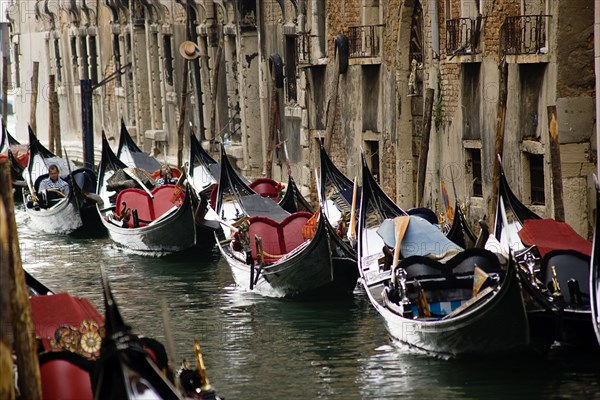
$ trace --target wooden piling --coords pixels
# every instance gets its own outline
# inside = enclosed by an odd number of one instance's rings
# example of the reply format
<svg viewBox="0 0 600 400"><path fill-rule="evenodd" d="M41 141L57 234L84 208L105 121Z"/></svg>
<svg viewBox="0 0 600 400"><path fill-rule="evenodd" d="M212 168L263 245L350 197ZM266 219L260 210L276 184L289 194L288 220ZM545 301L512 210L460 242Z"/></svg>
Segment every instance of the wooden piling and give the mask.
<svg viewBox="0 0 600 400"><path fill-rule="evenodd" d="M416 201L417 206L424 206L424 190L426 174L429 146L431 128L433 103L434 99L434 88L427 88L425 95L424 113L423 120L423 125L420 149L418 163L418 174L417 203Z"/></svg>
<svg viewBox="0 0 600 400"><path fill-rule="evenodd" d="M7 100L8 92L8 59L5 55L2 58L2 117L5 124L7 120L8 110L8 98Z"/></svg>
<svg viewBox="0 0 600 400"><path fill-rule="evenodd" d="M265 163L266 177L271 179L272 175L273 154L276 143L277 131L280 127L279 110L279 102L278 89L276 83L276 75L273 71L271 75L272 79L271 111L270 117L269 134L267 144L267 151Z"/></svg>
<svg viewBox="0 0 600 400"><path fill-rule="evenodd" d="M561 162L560 149L560 144L558 136L558 130L556 106L548 106L547 108L550 151L550 159L552 174L552 182L554 206L554 217L556 221L563 222L565 221L565 213L563 199L563 188Z"/></svg>
<svg viewBox="0 0 600 400"><path fill-rule="evenodd" d="M494 225L499 187L500 175L500 160L503 154L504 139L507 95L508 76L508 65L504 59L500 61L499 70L499 89L496 124L496 133L493 162L492 189L492 194L488 201L488 222L490 226Z"/></svg>
<svg viewBox="0 0 600 400"><path fill-rule="evenodd" d="M37 126L36 119L37 105L38 89L39 67L39 62L33 62L33 69L31 81L31 93L30 116L30 125L33 132L37 134Z"/></svg>
<svg viewBox="0 0 600 400"><path fill-rule="evenodd" d="M0 162L0 181L5 183L0 186L0 235L3 239L0 243L0 269L2 269L2 276L8 277L0 282L0 290L9 292L9 300L8 304L1 303L4 307L8 305L8 309L0 309L0 319L2 326L11 325L14 339L14 349L17 357L18 375L18 386L22 399L42 399L40 372L35 337L35 332L25 279L24 273L22 268L14 208L10 166L8 162ZM0 394L1 398L6 398Z"/></svg>
<svg viewBox="0 0 600 400"><path fill-rule="evenodd" d="M179 166L183 165L183 159L184 135L184 130L186 115L186 111L188 88L189 62L188 59L184 61L183 78L181 96L179 108L179 120L177 132L177 141L178 145L177 150L177 165ZM190 165L190 168L193 168L193 165Z"/></svg>
<svg viewBox="0 0 600 400"><path fill-rule="evenodd" d="M217 135L217 121L216 117L217 105L217 101L219 77L223 55L223 48L221 41L219 41L215 57L215 61L212 72L211 83L212 90L211 91L211 106L210 127L210 131L211 139L215 139Z"/></svg>
<svg viewBox="0 0 600 400"><path fill-rule="evenodd" d="M340 72L340 52L337 50L335 57L333 75L330 84L331 93L326 106L326 124L325 143L326 151L330 154L333 140L333 132L336 113L337 103Z"/></svg>
<svg viewBox="0 0 600 400"><path fill-rule="evenodd" d="M48 132L49 150L55 154L55 138L54 123L53 100L52 93L54 89L55 85L55 77L51 74L49 77L49 91L48 95L49 117L49 128Z"/></svg>

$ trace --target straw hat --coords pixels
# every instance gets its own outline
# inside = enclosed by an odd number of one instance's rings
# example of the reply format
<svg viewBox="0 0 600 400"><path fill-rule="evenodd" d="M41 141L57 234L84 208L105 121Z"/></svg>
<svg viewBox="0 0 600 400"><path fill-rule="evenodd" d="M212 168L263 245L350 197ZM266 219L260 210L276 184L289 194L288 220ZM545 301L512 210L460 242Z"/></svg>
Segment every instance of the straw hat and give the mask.
<svg viewBox="0 0 600 400"><path fill-rule="evenodd" d="M197 58L201 55L199 47L193 42L191 41L184 41L180 46L179 51L181 55L185 58L189 60L193 60Z"/></svg>

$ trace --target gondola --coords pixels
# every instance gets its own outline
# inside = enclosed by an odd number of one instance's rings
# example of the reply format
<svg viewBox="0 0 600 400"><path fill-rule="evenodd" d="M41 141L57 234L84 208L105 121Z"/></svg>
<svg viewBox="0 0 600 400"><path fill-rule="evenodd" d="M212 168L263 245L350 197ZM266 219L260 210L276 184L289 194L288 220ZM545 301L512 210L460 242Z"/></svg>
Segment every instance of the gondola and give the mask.
<svg viewBox="0 0 600 400"><path fill-rule="evenodd" d="M500 243L500 251L506 252L510 250L514 253L519 266L518 271L525 296L532 339L536 348L543 351L556 342L563 347L598 348L594 332L590 325L591 314L589 289L591 244L580 236L567 224L557 222L551 219L543 219L522 204L509 187L503 170L501 169L499 193L494 230L495 236Z"/></svg>
<svg viewBox="0 0 600 400"><path fill-rule="evenodd" d="M337 274L347 276L350 284L357 282L359 276L356 264L356 250L352 247L353 237L353 230L352 207L357 205L358 187L355 194L354 183L343 174L335 165L328 155L322 143L320 149L319 190L319 198L323 212L327 220L327 227L330 233L333 265Z"/></svg>
<svg viewBox="0 0 600 400"><path fill-rule="evenodd" d="M67 293L54 293L25 271L31 306L36 338L38 342L41 383L43 398L54 399L62 398L77 399L138 399L142 398L165 399L217 399L216 394L208 382L197 342L195 347L198 368L185 367L178 371L180 387L176 388L175 372L170 368L168 356L164 346L155 339L136 335L123 321L104 271L102 277L104 295L105 315L100 314L86 298L74 297Z"/></svg>
<svg viewBox="0 0 600 400"><path fill-rule="evenodd" d="M289 213L269 198L262 197L253 191L233 169L222 146L221 151L221 168L215 210L223 226L223 235L218 242L218 247L229 266L236 284L243 289L254 291L262 295L273 297L307 297L336 295L341 291L347 290L344 280L335 276L331 261L331 253L325 221L321 215L308 236L303 233L304 229L315 214L304 212Z"/></svg>
<svg viewBox="0 0 600 400"><path fill-rule="evenodd" d="M526 315L514 265L501 266L494 253L481 249L462 250L446 238L437 228L418 216L409 216L384 193L372 176L363 157L362 164L362 190L358 222L358 262L361 282L371 303L380 314L392 339L433 356L446 357L458 357L470 355L497 354L524 348L528 345L529 336ZM445 256L445 260L436 260L426 256L427 251ZM423 229L424 239L418 239L415 232L416 228Z"/></svg>
<svg viewBox="0 0 600 400"><path fill-rule="evenodd" d="M24 172L27 189L23 193L23 201L26 207L26 211L30 218L30 225L35 229L43 232L55 234L68 234L82 236L100 236L106 233L95 211L98 198L94 195L96 176L93 170L86 168L78 168L71 162L56 156L41 144L31 129L29 127L29 160L27 168ZM42 197L44 193L38 193L41 181L48 177L48 168L52 163L58 167L61 178L69 182L70 190L67 196L55 193L49 193L47 197Z"/></svg>
<svg viewBox="0 0 600 400"><path fill-rule="evenodd" d="M196 192L201 193L211 189L218 181L219 177L219 163L212 158L203 148L193 132L190 133L190 145L189 170L188 174L190 178L190 183L196 191Z"/></svg>
<svg viewBox="0 0 600 400"><path fill-rule="evenodd" d="M140 168L151 173L160 169L161 167L161 163L153 157L142 151L136 144L129 133L123 120L121 122L119 143L116 155L123 163L130 167Z"/></svg>
<svg viewBox="0 0 600 400"><path fill-rule="evenodd" d="M600 237L600 195L597 181L595 193L596 197L596 215L591 265L590 292L590 303L592 318L592 322L598 343L600 344L600 267L597 262L600 258Z"/></svg>
<svg viewBox="0 0 600 400"><path fill-rule="evenodd" d="M168 365L160 366L152 359L143 342L137 335L133 333L130 326L126 325L120 313L106 277L103 273L102 279L105 311L105 326L106 334L102 342L101 355L92 377L92 383L95 399L137 399L142 398L165 399L180 399L184 397L160 369Z"/></svg>
<svg viewBox="0 0 600 400"><path fill-rule="evenodd" d="M11 167L11 175L13 182L23 182L23 172L27 166L29 155L28 149L26 145L22 145L13 137L9 133L3 121L2 124L2 134L0 138L0 159L5 158L9 160ZM15 201L22 202L22 186L13 184L14 197Z"/></svg>
<svg viewBox="0 0 600 400"><path fill-rule="evenodd" d="M454 215L451 228L446 235L447 238L461 247L464 248L472 247L476 245L478 239L469 226L466 217L461 209L459 202L457 201L455 205Z"/></svg>
<svg viewBox="0 0 600 400"><path fill-rule="evenodd" d="M139 169L129 167L114 154L103 133L102 142L102 154L98 178L98 192L104 201L104 207L98 207L98 212L104 225L107 229L112 240L119 245L142 254L162 255L187 249L195 245L196 241L196 230L194 214L192 206L192 196L189 186L182 188L176 185L167 184L154 188L145 186L144 191L138 187L126 188L117 192L115 187L111 186L109 180L118 171L123 171L133 178L139 179L138 174L145 174Z"/></svg>

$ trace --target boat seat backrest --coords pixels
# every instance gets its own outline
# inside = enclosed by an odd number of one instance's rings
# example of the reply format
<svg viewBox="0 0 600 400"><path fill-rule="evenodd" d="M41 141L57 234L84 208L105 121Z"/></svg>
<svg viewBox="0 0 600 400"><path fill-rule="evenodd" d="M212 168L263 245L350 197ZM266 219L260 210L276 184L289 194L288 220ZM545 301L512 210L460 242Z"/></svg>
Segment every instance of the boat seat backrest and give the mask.
<svg viewBox="0 0 600 400"><path fill-rule="evenodd" d="M497 256L488 250L480 248L470 248L459 253L451 259L446 262L447 268L455 274L469 273L473 273L475 266L477 266L487 273L496 272L500 272L500 264Z"/></svg>
<svg viewBox="0 0 600 400"><path fill-rule="evenodd" d="M252 189L257 193L263 197L267 197L277 199L278 195L277 189L278 183L274 180L270 178L258 178L248 185Z"/></svg>
<svg viewBox="0 0 600 400"><path fill-rule="evenodd" d="M256 243L255 236L261 237L262 241L263 251L272 255L283 255L288 253L297 247L305 241L302 235L302 229L313 214L306 212L298 212L288 216L284 220L279 223L267 217L258 216L249 218L250 225L248 231L253 259L257 259ZM265 262L276 261L276 259L266 257Z"/></svg>
<svg viewBox="0 0 600 400"><path fill-rule="evenodd" d="M49 352L40 354L39 359L42 388L42 398L47 399L66 399L79 400L94 399L94 395L92 390L91 373L93 366L92 362L73 352L66 351L62 352Z"/></svg>
<svg viewBox="0 0 600 400"><path fill-rule="evenodd" d="M445 269L443 264L433 259L424 256L420 256L412 256L401 260L398 265L399 268L404 268L407 273L407 281L411 281L415 278L433 277L442 275L444 273Z"/></svg>
<svg viewBox="0 0 600 400"><path fill-rule="evenodd" d="M568 287L568 280L574 279L578 282L581 293L585 295L589 295L590 261L590 257L572 250L555 250L547 253L543 258L541 264L541 274L542 282L547 285L552 279L552 266L556 267L555 268L561 291L565 299L569 299L570 293Z"/></svg>
<svg viewBox="0 0 600 400"><path fill-rule="evenodd" d="M176 190L175 185L167 184L168 185L163 185L156 188L152 191L154 198L152 202L154 210L154 214L155 218L158 218L169 210L174 206L182 203L185 196L183 190L181 190L177 200L177 196L175 199L175 203L173 202L174 192Z"/></svg>
<svg viewBox="0 0 600 400"><path fill-rule="evenodd" d="M47 172L46 174L40 175L36 180L34 184L34 189L36 193L38 193L41 182L45 179L49 177L49 175Z"/></svg>
<svg viewBox="0 0 600 400"><path fill-rule="evenodd" d="M79 188L84 189L88 192L93 193L95 192L96 180L96 175L91 169L87 168L80 168L72 171L73 179Z"/></svg>
<svg viewBox="0 0 600 400"><path fill-rule="evenodd" d="M153 210L152 201L146 192L137 188L129 188L119 192L116 202L116 214L121 215L124 210L123 202L126 202L125 206L133 211L133 210L137 210L139 220L151 221L155 219ZM133 227L133 217L129 221L129 227ZM142 222L139 226L143 226Z"/></svg>

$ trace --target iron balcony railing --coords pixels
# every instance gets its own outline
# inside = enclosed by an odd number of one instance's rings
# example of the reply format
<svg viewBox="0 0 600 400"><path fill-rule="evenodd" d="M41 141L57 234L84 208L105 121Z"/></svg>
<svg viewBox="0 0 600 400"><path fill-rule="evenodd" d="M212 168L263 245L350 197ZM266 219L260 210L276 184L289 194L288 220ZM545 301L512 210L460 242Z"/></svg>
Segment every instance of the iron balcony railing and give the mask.
<svg viewBox="0 0 600 400"><path fill-rule="evenodd" d="M503 53L508 55L531 54L546 54L548 51L548 35L551 17L550 15L521 15L523 16L506 17L501 29L501 49Z"/></svg>
<svg viewBox="0 0 600 400"><path fill-rule="evenodd" d="M310 44L311 46L310 39L310 35L307 33L297 33L296 43L297 51L296 51L298 62L298 64L311 64L310 49L311 51Z"/></svg>
<svg viewBox="0 0 600 400"><path fill-rule="evenodd" d="M448 20L446 23L446 51L449 56L472 54L480 53L479 45L481 33L481 16L475 19L469 18L459 18Z"/></svg>
<svg viewBox="0 0 600 400"><path fill-rule="evenodd" d="M348 28L349 57L354 58L379 57L381 52L383 25L366 25L362 26L354 26Z"/></svg>

